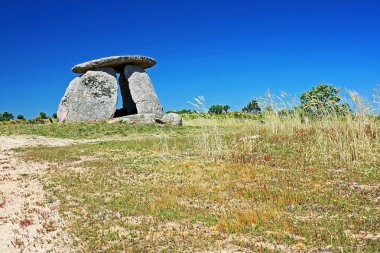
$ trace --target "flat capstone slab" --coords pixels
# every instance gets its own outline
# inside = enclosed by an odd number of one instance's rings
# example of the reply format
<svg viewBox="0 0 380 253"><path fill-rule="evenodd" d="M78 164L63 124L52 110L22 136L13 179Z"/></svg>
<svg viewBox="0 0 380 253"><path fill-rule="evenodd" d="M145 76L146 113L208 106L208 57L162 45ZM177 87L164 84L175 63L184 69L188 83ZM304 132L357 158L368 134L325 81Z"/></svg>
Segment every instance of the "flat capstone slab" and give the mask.
<svg viewBox="0 0 380 253"><path fill-rule="evenodd" d="M72 70L75 73L83 74L90 70L94 70L99 68L110 67L114 69L118 73L123 71L125 65L136 65L141 67L145 69L152 67L156 64L156 60L152 58L146 56L132 55L127 56L114 56L103 58L97 59L79 64L73 67Z"/></svg>

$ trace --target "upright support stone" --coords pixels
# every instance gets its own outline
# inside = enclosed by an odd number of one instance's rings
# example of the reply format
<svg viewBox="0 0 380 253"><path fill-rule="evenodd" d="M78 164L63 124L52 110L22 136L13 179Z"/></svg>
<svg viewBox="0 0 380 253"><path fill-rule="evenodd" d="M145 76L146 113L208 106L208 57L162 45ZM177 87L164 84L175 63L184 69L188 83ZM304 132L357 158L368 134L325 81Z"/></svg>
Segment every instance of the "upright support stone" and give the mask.
<svg viewBox="0 0 380 253"><path fill-rule="evenodd" d="M91 71L88 71L83 75L74 79L70 84L65 93L60 103L57 114L59 122L67 121L70 122L87 122L91 121L104 120L112 118L115 112L117 103L117 90L118 90L115 70L112 68L104 68Z"/></svg>
<svg viewBox="0 0 380 253"><path fill-rule="evenodd" d="M126 65L124 68L124 74L127 81L132 99L136 106L138 114L144 114L151 113L159 116L163 115L163 108L153 87L151 80L149 76L142 67L135 65Z"/></svg>

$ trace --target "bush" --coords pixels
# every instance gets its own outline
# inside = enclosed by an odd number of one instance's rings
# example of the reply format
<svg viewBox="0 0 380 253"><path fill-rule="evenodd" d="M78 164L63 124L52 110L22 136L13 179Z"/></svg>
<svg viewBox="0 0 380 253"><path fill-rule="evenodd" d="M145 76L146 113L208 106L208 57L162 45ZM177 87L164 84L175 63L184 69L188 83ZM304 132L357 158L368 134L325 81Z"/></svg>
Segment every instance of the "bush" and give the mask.
<svg viewBox="0 0 380 253"><path fill-rule="evenodd" d="M224 105L223 108L224 112L227 113L230 108L230 106L228 105Z"/></svg>
<svg viewBox="0 0 380 253"><path fill-rule="evenodd" d="M37 117L40 117L42 119L47 119L48 118L46 113L44 112L40 112L39 116Z"/></svg>
<svg viewBox="0 0 380 253"><path fill-rule="evenodd" d="M209 108L208 113L213 114L222 114L224 110L224 106L220 105L213 105Z"/></svg>
<svg viewBox="0 0 380 253"><path fill-rule="evenodd" d="M313 118L319 118L329 116L344 116L352 112L348 104L344 103L340 103L341 97L339 93L340 91L339 89L331 85L324 84L322 83L308 91L303 93L300 97L301 105L300 107L306 116Z"/></svg>
<svg viewBox="0 0 380 253"><path fill-rule="evenodd" d="M14 118L13 114L8 112L3 112L5 113L0 114L0 121L9 121L14 119Z"/></svg>
<svg viewBox="0 0 380 253"><path fill-rule="evenodd" d="M247 105L243 107L242 111L246 113L260 114L261 110L260 106L259 105L257 100L255 99L252 100L252 101L247 104Z"/></svg>
<svg viewBox="0 0 380 253"><path fill-rule="evenodd" d="M36 118L29 121L30 124L44 124L45 122L45 121L41 116L37 116Z"/></svg>
<svg viewBox="0 0 380 253"><path fill-rule="evenodd" d="M25 120L25 117L22 115L18 115L16 119L19 120Z"/></svg>

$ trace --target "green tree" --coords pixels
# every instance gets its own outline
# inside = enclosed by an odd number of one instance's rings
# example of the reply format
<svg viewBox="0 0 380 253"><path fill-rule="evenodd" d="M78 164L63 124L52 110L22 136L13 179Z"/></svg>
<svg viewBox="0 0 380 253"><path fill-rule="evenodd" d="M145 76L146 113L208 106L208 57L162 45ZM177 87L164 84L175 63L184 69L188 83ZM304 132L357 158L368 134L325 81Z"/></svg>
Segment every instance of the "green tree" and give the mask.
<svg viewBox="0 0 380 253"><path fill-rule="evenodd" d="M348 104L342 103L340 105L341 98L339 89L331 85L324 84L322 83L308 91L303 93L300 97L301 103L301 108L307 116L316 117L328 116L337 115L345 115L351 111Z"/></svg>
<svg viewBox="0 0 380 253"><path fill-rule="evenodd" d="M21 120L25 120L25 117L22 115L18 115L16 118L16 119Z"/></svg>
<svg viewBox="0 0 380 253"><path fill-rule="evenodd" d="M243 107L242 111L246 113L260 114L261 110L261 107L259 105L257 100L255 99L253 99L253 100L249 102L246 106Z"/></svg>
<svg viewBox="0 0 380 253"><path fill-rule="evenodd" d="M209 108L208 112L211 114L222 114L223 112L223 106L221 105L213 105Z"/></svg>
<svg viewBox="0 0 380 253"><path fill-rule="evenodd" d="M224 105L223 108L224 112L227 113L230 108L230 106L228 105Z"/></svg>
<svg viewBox="0 0 380 253"><path fill-rule="evenodd" d="M0 114L0 121L6 121L13 120L14 118L13 114L8 112L3 112L5 113Z"/></svg>
<svg viewBox="0 0 380 253"><path fill-rule="evenodd" d="M52 118L57 119L57 113L54 113L52 116Z"/></svg>
<svg viewBox="0 0 380 253"><path fill-rule="evenodd" d="M43 119L47 119L48 118L46 113L44 112L40 112L39 115L40 118Z"/></svg>

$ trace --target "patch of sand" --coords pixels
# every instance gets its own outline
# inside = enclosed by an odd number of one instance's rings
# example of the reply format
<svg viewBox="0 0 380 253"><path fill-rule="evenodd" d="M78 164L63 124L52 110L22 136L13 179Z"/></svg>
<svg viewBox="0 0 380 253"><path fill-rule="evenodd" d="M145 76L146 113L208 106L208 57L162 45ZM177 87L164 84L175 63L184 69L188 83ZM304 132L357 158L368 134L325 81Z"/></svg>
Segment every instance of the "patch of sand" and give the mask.
<svg viewBox="0 0 380 253"><path fill-rule="evenodd" d="M0 245L0 252L70 252L72 240L64 230L64 221L60 218L58 210L59 203L49 200L49 196L44 191L38 176L46 172L47 165L34 163L27 163L19 160L11 149L19 147L43 145L54 146L62 146L75 143L75 141L71 140L24 136L0 136Z"/></svg>

